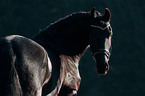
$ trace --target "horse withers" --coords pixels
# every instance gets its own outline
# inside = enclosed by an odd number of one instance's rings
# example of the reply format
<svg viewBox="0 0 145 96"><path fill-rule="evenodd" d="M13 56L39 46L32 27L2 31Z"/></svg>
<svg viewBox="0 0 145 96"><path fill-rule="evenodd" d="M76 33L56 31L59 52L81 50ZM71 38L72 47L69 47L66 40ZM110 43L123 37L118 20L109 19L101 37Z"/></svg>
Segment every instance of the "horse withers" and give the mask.
<svg viewBox="0 0 145 96"><path fill-rule="evenodd" d="M79 67L79 61L82 56L88 47L90 46L97 65L97 72L100 74L106 74L109 69L109 65L108 63L110 55L111 44L112 30L110 25L110 21L111 15L110 11L107 7L105 10L105 14L103 15L97 11L93 8L90 12L80 12L71 14L53 23L48 26L37 35L35 37L33 40L22 36L16 35L7 36L0 39L0 62L1 66L0 74L2 78L0 79L1 87L1 91L0 95L5 96L73 96L77 95L77 91L78 91L81 80L78 67Z"/></svg>

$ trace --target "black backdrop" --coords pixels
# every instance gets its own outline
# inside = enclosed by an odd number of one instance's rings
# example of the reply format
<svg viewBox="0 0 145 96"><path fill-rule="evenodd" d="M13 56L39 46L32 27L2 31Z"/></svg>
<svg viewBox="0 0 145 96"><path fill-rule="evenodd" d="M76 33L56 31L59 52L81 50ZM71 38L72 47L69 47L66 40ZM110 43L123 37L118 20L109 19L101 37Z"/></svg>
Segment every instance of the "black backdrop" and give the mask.
<svg viewBox="0 0 145 96"><path fill-rule="evenodd" d="M90 8L96 7L97 11L104 12L104 10L107 6L111 10L112 16L111 22L113 29L114 34L112 40L112 44L113 48L112 55L110 61L110 70L106 76L98 76L96 72L96 67L89 49L83 57L80 62L80 69L82 81L79 92L79 96L144 96L145 92L145 37L144 39L145 33L144 28L145 28L144 24L145 20L145 0L0 0L0 36L10 35L13 34L17 34L32 38L40 31L38 30L45 28L49 24L73 12L84 11L88 11L92 9Z"/></svg>

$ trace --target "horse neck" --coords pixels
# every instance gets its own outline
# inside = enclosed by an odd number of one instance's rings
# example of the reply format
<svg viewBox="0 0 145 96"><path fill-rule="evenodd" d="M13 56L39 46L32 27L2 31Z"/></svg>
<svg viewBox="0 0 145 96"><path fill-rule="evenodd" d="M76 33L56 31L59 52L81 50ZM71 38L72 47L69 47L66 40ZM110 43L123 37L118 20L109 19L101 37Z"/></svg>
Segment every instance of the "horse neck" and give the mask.
<svg viewBox="0 0 145 96"><path fill-rule="evenodd" d="M81 57L82 56L71 56L61 55L59 56L61 60L61 63L65 65L66 66L70 66L74 68L77 68L79 63L79 61Z"/></svg>
<svg viewBox="0 0 145 96"><path fill-rule="evenodd" d="M38 41L44 44L41 45L43 46L45 45L45 47L50 48L53 50L54 50L61 55L63 54L64 55L73 57L75 56L79 56L83 54L89 43L89 38L88 40L89 33L87 27L88 29L88 14L83 17L79 18L74 18L74 20L70 20L69 18L65 18L69 20L63 21L65 20L61 20L59 21L54 24L53 24L49 26L38 35L34 38ZM73 17L74 16L70 17L72 19Z"/></svg>

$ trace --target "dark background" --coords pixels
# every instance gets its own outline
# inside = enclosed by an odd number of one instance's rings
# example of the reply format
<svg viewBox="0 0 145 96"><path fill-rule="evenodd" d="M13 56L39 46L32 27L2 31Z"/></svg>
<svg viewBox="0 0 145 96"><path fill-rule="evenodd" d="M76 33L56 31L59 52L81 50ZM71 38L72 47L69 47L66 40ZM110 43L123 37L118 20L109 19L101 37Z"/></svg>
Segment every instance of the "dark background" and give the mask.
<svg viewBox="0 0 145 96"><path fill-rule="evenodd" d="M1 37L6 35L17 34L32 38L40 31L38 30L45 28L49 24L73 12L90 11L94 7L103 14L105 8L107 7L111 10L112 16L111 22L113 29L114 34L112 40L112 44L113 48L112 55L110 61L110 70L107 75L103 76L99 76L96 72L96 67L89 49L83 57L80 62L80 69L81 73L82 81L79 92L79 96L145 96L145 33L144 29L145 17L145 0L0 0L0 35Z"/></svg>

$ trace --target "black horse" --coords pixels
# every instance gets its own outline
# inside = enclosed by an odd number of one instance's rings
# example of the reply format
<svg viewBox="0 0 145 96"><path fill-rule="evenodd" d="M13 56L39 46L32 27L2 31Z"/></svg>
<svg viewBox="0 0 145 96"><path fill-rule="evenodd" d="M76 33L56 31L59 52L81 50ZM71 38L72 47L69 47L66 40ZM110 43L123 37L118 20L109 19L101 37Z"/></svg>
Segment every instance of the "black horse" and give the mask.
<svg viewBox="0 0 145 96"><path fill-rule="evenodd" d="M81 57L89 46L91 49L97 64L97 72L100 74L106 74L109 68L108 64L110 53L109 51L111 47L111 40L112 32L110 24L110 20L111 16L109 9L105 8L105 14L101 15L97 10L96 12L94 8L89 12L84 12L74 13L61 19L54 23L50 24L47 28L43 30L32 40L18 35L13 35L0 38L0 61L1 67L0 72L1 80L0 78L1 89L0 96L59 96L76 96L81 80L78 67L78 63Z"/></svg>

